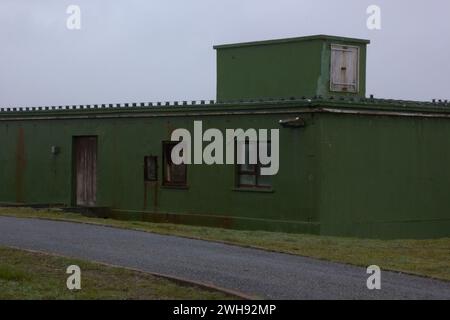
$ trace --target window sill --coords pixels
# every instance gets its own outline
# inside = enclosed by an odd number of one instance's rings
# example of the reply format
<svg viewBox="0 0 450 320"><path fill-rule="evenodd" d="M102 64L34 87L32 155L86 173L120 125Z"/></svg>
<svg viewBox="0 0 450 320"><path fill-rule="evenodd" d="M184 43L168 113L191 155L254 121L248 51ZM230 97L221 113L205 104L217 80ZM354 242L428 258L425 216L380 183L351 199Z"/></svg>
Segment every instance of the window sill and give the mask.
<svg viewBox="0 0 450 320"><path fill-rule="evenodd" d="M188 186L184 186L170 185L162 185L161 188L164 189L173 189L184 190L188 190L189 188Z"/></svg>
<svg viewBox="0 0 450 320"><path fill-rule="evenodd" d="M231 190L238 192L248 192L265 193L273 193L275 192L274 189L270 188L256 188L240 187L236 187Z"/></svg>

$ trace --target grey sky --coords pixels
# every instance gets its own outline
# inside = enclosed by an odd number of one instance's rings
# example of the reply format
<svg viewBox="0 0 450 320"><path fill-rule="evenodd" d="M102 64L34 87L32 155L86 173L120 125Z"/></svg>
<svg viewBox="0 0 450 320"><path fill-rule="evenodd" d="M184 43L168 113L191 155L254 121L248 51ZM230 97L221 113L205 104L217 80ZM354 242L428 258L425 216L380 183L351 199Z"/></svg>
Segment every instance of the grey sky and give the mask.
<svg viewBox="0 0 450 320"><path fill-rule="evenodd" d="M368 94L373 93L378 97L423 100L450 98L450 2L446 0L415 1L407 0L309 0L100 0L0 0L0 107L33 106L208 99L215 97L215 53L211 46L217 44L319 34L326 34L365 38L372 40L368 52ZM80 5L82 12L82 30L70 32L66 27L66 10L69 4ZM366 26L366 8L372 3L382 8L382 31L369 31Z"/></svg>

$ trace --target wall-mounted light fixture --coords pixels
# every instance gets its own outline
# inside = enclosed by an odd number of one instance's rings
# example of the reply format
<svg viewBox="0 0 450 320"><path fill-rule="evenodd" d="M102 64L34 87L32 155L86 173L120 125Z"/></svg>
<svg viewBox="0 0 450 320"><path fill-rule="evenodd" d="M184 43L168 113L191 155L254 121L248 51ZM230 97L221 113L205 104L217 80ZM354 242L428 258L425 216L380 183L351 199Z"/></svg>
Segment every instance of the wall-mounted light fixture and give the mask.
<svg viewBox="0 0 450 320"><path fill-rule="evenodd" d="M60 148L57 146L51 146L51 153L54 155L56 155L60 153Z"/></svg>
<svg viewBox="0 0 450 320"><path fill-rule="evenodd" d="M306 124L304 119L300 117L296 117L296 118L280 120L279 123L282 126L288 128L298 128L305 127Z"/></svg>

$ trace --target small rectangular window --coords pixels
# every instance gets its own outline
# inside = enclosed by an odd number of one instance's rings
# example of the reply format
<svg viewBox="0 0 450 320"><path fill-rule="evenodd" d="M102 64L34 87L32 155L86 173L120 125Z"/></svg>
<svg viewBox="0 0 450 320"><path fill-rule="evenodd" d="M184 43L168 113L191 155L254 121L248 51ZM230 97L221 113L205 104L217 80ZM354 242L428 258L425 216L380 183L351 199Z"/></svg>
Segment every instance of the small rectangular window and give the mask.
<svg viewBox="0 0 450 320"><path fill-rule="evenodd" d="M157 169L157 157L155 156L146 156L144 159L144 181L156 181L158 180Z"/></svg>
<svg viewBox="0 0 450 320"><path fill-rule="evenodd" d="M251 145L247 140L244 147L245 160L245 164L237 164L237 187L246 188L272 188L272 176L267 176L261 175L261 168L270 166L261 164L258 160L256 164L250 164L250 153ZM267 149L270 157L271 149L271 143L267 141ZM257 155L259 155L259 144L255 144L256 148L255 149ZM257 156L258 159L260 158ZM237 146L236 149L237 152Z"/></svg>
<svg viewBox="0 0 450 320"><path fill-rule="evenodd" d="M164 164L163 169L163 175L164 179L163 181L163 185L168 186L187 186L187 165L183 164L177 165L172 162L171 153L173 148L178 142L163 142L163 160Z"/></svg>

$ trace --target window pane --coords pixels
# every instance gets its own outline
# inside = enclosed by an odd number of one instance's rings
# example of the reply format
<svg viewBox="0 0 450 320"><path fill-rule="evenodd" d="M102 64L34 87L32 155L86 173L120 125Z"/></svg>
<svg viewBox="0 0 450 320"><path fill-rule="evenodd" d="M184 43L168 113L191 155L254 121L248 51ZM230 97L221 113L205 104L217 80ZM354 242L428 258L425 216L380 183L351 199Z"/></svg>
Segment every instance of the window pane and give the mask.
<svg viewBox="0 0 450 320"><path fill-rule="evenodd" d="M244 186L255 186L256 184L256 176L254 175L240 175L239 178L239 185Z"/></svg>
<svg viewBox="0 0 450 320"><path fill-rule="evenodd" d="M239 171L242 172L248 172L255 173L256 171L256 165L246 164L242 165L239 166Z"/></svg>
<svg viewBox="0 0 450 320"><path fill-rule="evenodd" d="M165 169L164 171L165 175L164 179L166 182L170 182L172 181L172 177L170 164L166 162L165 165Z"/></svg>
<svg viewBox="0 0 450 320"><path fill-rule="evenodd" d="M145 181L157 181L157 157L153 156L146 156L144 160L145 169L144 170L144 177Z"/></svg>
<svg viewBox="0 0 450 320"><path fill-rule="evenodd" d="M272 176L268 176L260 175L258 177L258 186L267 187L271 187L272 185Z"/></svg>
<svg viewBox="0 0 450 320"><path fill-rule="evenodd" d="M179 184L185 184L186 182L186 165L175 165L173 164L170 166L171 170L171 178L172 178L171 182Z"/></svg>
<svg viewBox="0 0 450 320"><path fill-rule="evenodd" d="M186 185L187 181L186 173L188 167L184 164L176 165L172 163L171 154L172 150L176 143L167 143L163 144L164 151L163 149L164 156L164 183L167 185Z"/></svg>
<svg viewBox="0 0 450 320"><path fill-rule="evenodd" d="M245 164L238 164L238 168L237 185L247 187L272 187L272 176L261 176L260 171L261 167L269 167L270 163L266 165L262 165L259 160L263 159L263 161L267 163L271 156L271 141L261 141L257 142L253 141L248 141L244 144L237 143L237 148L241 147L243 151L242 154L245 155ZM259 162L256 164L251 164L250 158ZM254 152L253 157L251 157L251 152ZM260 153L262 154L262 159L260 154Z"/></svg>

